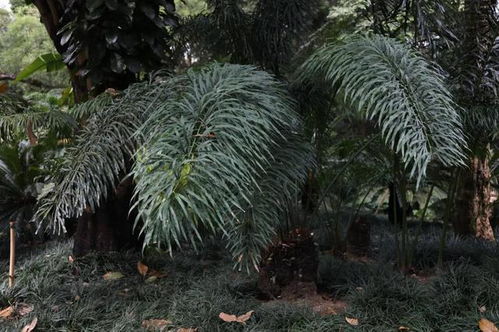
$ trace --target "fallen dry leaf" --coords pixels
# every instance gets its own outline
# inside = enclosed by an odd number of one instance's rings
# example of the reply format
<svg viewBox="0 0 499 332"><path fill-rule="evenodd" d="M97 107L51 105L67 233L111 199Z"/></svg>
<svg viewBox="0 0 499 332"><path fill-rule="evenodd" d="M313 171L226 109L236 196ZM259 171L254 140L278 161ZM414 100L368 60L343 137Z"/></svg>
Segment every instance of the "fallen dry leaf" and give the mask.
<svg viewBox="0 0 499 332"><path fill-rule="evenodd" d="M494 323L484 318L481 318L478 323L478 325L481 331L484 332L499 332L498 328L496 327Z"/></svg>
<svg viewBox="0 0 499 332"><path fill-rule="evenodd" d="M110 88L108 88L104 91L113 97L117 96L119 93L116 89Z"/></svg>
<svg viewBox="0 0 499 332"><path fill-rule="evenodd" d="M355 318L345 317L346 322L351 325L354 326L360 325L359 324L359 322L357 318Z"/></svg>
<svg viewBox="0 0 499 332"><path fill-rule="evenodd" d="M74 262L74 258L70 255L69 254L68 259L69 263L73 263Z"/></svg>
<svg viewBox="0 0 499 332"><path fill-rule="evenodd" d="M172 321L163 319L150 319L148 320L144 320L142 323L142 327L143 327L148 330L160 330L160 331L164 329L169 325L173 324Z"/></svg>
<svg viewBox="0 0 499 332"><path fill-rule="evenodd" d="M10 306L5 308L0 311L0 318L8 318L12 316L14 314L14 310L12 306Z"/></svg>
<svg viewBox="0 0 499 332"><path fill-rule="evenodd" d="M23 303L21 303L16 306L16 313L20 316L24 316L28 314L34 310L34 307L31 305Z"/></svg>
<svg viewBox="0 0 499 332"><path fill-rule="evenodd" d="M34 330L37 324L37 318L35 317L32 321L21 330L21 332L30 332Z"/></svg>
<svg viewBox="0 0 499 332"><path fill-rule="evenodd" d="M7 91L9 87L7 83L3 83L1 84L0 85L0 94L1 94Z"/></svg>
<svg viewBox="0 0 499 332"><path fill-rule="evenodd" d="M404 326L401 326L397 329L400 331L409 331L410 329L409 328Z"/></svg>
<svg viewBox="0 0 499 332"><path fill-rule="evenodd" d="M149 269L147 265L146 265L140 261L137 264L137 270L141 276L145 277Z"/></svg>
<svg viewBox="0 0 499 332"><path fill-rule="evenodd" d="M106 280L115 280L123 278L125 276L120 272L108 272L102 276Z"/></svg>
<svg viewBox="0 0 499 332"><path fill-rule="evenodd" d="M486 306L480 306L479 308L479 312L482 313L484 313L486 310Z"/></svg>
<svg viewBox="0 0 499 332"><path fill-rule="evenodd" d="M244 324L250 318L254 311L250 311L240 316L233 315L224 313L223 312L219 314L219 318L226 322L236 322Z"/></svg>
<svg viewBox="0 0 499 332"><path fill-rule="evenodd" d="M197 332L198 330L198 328L179 328L175 331L178 332Z"/></svg>

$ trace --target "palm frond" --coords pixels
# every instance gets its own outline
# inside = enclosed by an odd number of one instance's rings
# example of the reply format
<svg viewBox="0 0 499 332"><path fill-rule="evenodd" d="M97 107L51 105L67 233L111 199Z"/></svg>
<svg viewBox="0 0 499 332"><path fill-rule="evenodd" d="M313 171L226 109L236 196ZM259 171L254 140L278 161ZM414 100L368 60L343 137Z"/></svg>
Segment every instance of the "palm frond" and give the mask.
<svg viewBox="0 0 499 332"><path fill-rule="evenodd" d="M114 98L104 95L82 105L72 113L78 118L86 119L86 125L77 138L73 147L68 148L60 168L49 182L52 189L40 199L36 218L47 222L57 231L64 231L64 218L81 216L85 209L95 210L134 163L132 174L135 181L135 206L145 238L145 244L163 245L171 249L187 241L196 247L206 233L226 234L229 248L242 267L256 266L260 252L272 239L275 224L279 222L285 200L297 193L311 163L311 149L301 134L301 123L294 109L295 105L282 85L271 76L250 66L217 64L158 83L151 82L135 84Z"/></svg>
<svg viewBox="0 0 499 332"><path fill-rule="evenodd" d="M256 70L250 66L216 64L203 71L191 71L175 79L173 96L152 114L140 131L146 137L143 146L139 149L133 173L137 182L136 193L138 213L143 223L142 231L145 235L145 244L167 245L168 249L187 241L194 245L202 241L202 232L222 233L227 236L232 254L237 257L241 267L256 264L261 249L271 241L274 226L279 220L278 216L284 199L297 192L299 184L303 182L310 159L310 149L299 133L300 121L294 110L294 104L283 87L267 73Z"/></svg>
<svg viewBox="0 0 499 332"><path fill-rule="evenodd" d="M129 170L130 159L134 152L139 137L135 135L137 128L142 124L151 105L158 100L157 94L152 94L149 82L132 85L115 99L110 98L108 94L103 94L79 107L74 113L76 117L87 118L84 127L76 138L74 145L68 148L58 170L48 182L47 188L51 188L39 201L35 219L57 232L65 231L64 222L67 217L78 217L87 209L93 211L106 199L113 188L126 174ZM156 89L164 87L160 84Z"/></svg>
<svg viewBox="0 0 499 332"><path fill-rule="evenodd" d="M406 167L410 169L410 175L416 177L418 184L425 175L427 166L432 159L436 159L445 165L461 164L463 159L462 148L465 144L461 120L451 96L444 83L444 76L421 57L402 44L390 38L375 35L368 37L354 37L342 43L327 45L319 50L302 65L299 76L301 81L313 81L316 76L324 80L341 94L346 102L369 119L376 119L385 141L395 152L399 153Z"/></svg>
<svg viewBox="0 0 499 332"><path fill-rule="evenodd" d="M58 109L51 108L49 109L38 108L32 105L21 96L16 93L8 93L4 94L0 94L0 140L7 141L11 140L14 136L20 132L25 131L28 126L36 130L43 128L48 129L57 130L55 131L76 127L76 123L71 115Z"/></svg>

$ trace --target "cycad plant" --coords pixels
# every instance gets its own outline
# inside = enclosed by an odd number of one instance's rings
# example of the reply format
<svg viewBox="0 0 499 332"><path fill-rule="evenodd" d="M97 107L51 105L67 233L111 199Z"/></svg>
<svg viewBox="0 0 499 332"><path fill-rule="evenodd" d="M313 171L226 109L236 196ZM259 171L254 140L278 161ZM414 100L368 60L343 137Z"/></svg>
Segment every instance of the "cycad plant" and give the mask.
<svg viewBox="0 0 499 332"><path fill-rule="evenodd" d="M405 194L407 185L407 177L415 179L417 188L426 175L426 170L430 162L435 161L447 166L462 164L465 142L460 117L452 98L444 83L444 78L437 68L431 65L403 44L392 39L376 35L370 36L352 37L342 42L327 45L317 51L302 65L299 75L301 81L312 84L326 81L334 96L341 98L346 107L364 115L366 119L374 121L380 129L384 141L393 152L393 177L401 197L403 214L401 218L403 231L400 240L400 266L405 267L409 237L407 230Z"/></svg>
<svg viewBox="0 0 499 332"><path fill-rule="evenodd" d="M207 234L224 235L228 248L240 267L256 266L262 249L272 240L275 225L279 222L285 201L296 194L312 161L310 148L302 136L300 120L284 86L271 76L250 66L214 64L206 68L193 70L173 78L157 78L148 82L135 84L116 96L105 94L79 106L74 113L79 117L84 117L87 124L80 134L59 171L52 177L52 192L40 201L37 217L56 230L63 230L65 217L78 217L88 210L93 211L110 195L110 191L131 171L135 183L134 206L137 213L137 225L145 237L144 245L159 245L171 251L184 243L199 244Z"/></svg>
<svg viewBox="0 0 499 332"><path fill-rule="evenodd" d="M69 134L74 127L75 123L72 117L68 114L57 109L49 107L43 107L26 99L15 86L7 87L0 95L0 220L3 226L7 226L9 221L15 221L20 234L33 235L28 233L28 223L32 218L37 197L40 193L43 186L44 177L49 171L50 166L47 160L54 159L56 151L59 150L58 141L62 134Z"/></svg>

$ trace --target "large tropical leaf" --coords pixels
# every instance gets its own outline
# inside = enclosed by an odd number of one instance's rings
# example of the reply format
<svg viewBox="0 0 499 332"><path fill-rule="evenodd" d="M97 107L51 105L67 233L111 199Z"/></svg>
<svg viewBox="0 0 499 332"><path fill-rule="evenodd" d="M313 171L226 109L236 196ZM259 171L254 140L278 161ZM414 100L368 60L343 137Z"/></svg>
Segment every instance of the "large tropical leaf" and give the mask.
<svg viewBox="0 0 499 332"><path fill-rule="evenodd" d="M48 53L39 56L30 64L21 71L16 77L16 81L20 81L25 79L29 77L37 72L45 70L47 72L51 72L59 70L65 68L65 65L60 54L56 53Z"/></svg>
<svg viewBox="0 0 499 332"><path fill-rule="evenodd" d="M424 176L429 162L434 159L448 166L462 163L465 143L460 116L457 111L451 95L445 86L443 75L423 58L401 43L389 38L375 35L366 37L353 37L341 43L330 44L320 49L301 66L300 80L309 81L325 80L352 108L378 123L385 141L402 159L406 166L419 183Z"/></svg>
<svg viewBox="0 0 499 332"><path fill-rule="evenodd" d="M146 243L165 244L169 249L185 240L195 245L203 239L202 231L225 234L231 251L241 266L256 266L260 252L271 240L274 227L279 220L285 201L296 194L310 164L310 148L304 141L300 133L300 121L294 110L294 104L282 86L272 76L248 66L228 65L214 65L203 71L191 71L175 79L172 97L151 115L140 131L146 137L143 145L139 151L133 173L137 182L136 189L137 207L142 220Z"/></svg>
<svg viewBox="0 0 499 332"><path fill-rule="evenodd" d="M64 230L64 218L80 216L85 209L95 210L127 172L126 164L136 150L132 175L136 183L135 204L145 237L145 245L152 244L172 248L185 242L197 245L208 234L224 234L230 250L241 266L249 267L257 264L260 252L272 239L274 227L281 217L286 200L296 195L311 163L311 151L301 134L301 124L285 88L270 75L249 66L216 64L201 70L192 70L185 74L165 81L135 84L114 98L104 95L79 106L73 113L78 118L86 119L86 125L76 140L75 147L68 149L61 170L51 180L53 189L40 200L37 218L45 221L57 231Z"/></svg>

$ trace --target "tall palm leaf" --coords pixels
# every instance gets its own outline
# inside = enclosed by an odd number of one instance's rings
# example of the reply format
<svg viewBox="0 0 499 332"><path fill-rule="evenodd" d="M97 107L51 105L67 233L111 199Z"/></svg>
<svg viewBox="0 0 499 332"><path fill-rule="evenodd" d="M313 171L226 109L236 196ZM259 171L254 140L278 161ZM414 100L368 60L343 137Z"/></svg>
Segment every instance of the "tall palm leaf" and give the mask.
<svg viewBox="0 0 499 332"><path fill-rule="evenodd" d="M268 74L249 66L215 64L201 70L191 70L183 75L162 81L135 84L114 98L104 95L82 105L73 113L87 118L87 124L68 153L64 164L52 180L53 190L40 201L37 217L46 221L57 230L64 230L64 218L80 216L85 209L95 210L125 174L134 151L133 174L135 182L135 204L145 237L145 244L163 245L170 249L185 242L197 245L206 232L225 235L230 250L241 266L257 265L261 249L272 240L273 227L278 221L286 199L296 194L311 162L311 150L300 134L301 123L294 109L294 104L281 84Z"/></svg>
<svg viewBox="0 0 499 332"><path fill-rule="evenodd" d="M299 76L302 81L312 81L319 78L325 81L342 96L347 105L378 123L386 143L396 152L419 183L424 176L429 162L434 159L446 165L462 164L463 156L462 148L465 144L460 118L453 100L444 83L444 76L420 56L399 42L389 38L374 35L367 37L353 37L341 43L327 45L320 49L305 62L301 68Z"/></svg>

